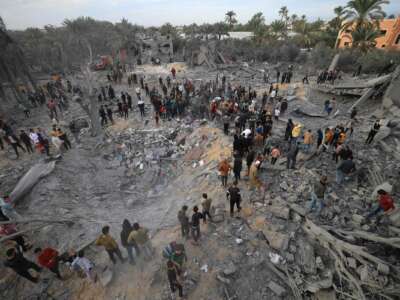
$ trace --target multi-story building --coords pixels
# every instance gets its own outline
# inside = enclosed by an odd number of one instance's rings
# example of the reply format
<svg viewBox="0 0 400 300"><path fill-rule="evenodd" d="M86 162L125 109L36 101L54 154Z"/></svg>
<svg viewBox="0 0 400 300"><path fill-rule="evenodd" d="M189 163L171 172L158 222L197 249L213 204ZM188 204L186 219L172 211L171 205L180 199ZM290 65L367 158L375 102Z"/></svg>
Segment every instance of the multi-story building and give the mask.
<svg viewBox="0 0 400 300"><path fill-rule="evenodd" d="M393 19L386 19L382 20L379 24L381 32L381 36L375 40L376 44L375 47L381 49L389 49L400 50L400 16ZM337 48L344 48L352 46L352 42L351 27L340 32L339 32L337 44Z"/></svg>

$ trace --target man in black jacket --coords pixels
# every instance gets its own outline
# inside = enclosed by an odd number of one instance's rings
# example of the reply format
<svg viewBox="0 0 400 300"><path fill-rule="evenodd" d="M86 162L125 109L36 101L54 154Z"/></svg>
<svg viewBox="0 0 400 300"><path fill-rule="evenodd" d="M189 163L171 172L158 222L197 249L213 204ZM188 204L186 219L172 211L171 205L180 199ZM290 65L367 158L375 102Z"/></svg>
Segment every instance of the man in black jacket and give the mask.
<svg viewBox="0 0 400 300"><path fill-rule="evenodd" d="M240 190L237 186L237 182L235 181L227 191L226 197L230 200L230 216L233 217L234 215L234 207L236 204L237 210L239 213L241 209L240 202L241 204L241 197Z"/></svg>
<svg viewBox="0 0 400 300"><path fill-rule="evenodd" d="M200 219L204 218L203 217L203 214L198 211L198 207L196 206L195 205L193 209L192 222L192 236L194 240L194 243L198 243L197 242L201 235L200 232Z"/></svg>
<svg viewBox="0 0 400 300"><path fill-rule="evenodd" d="M32 262L26 259L23 255L18 249L14 248L11 248L6 251L7 260L4 263L5 266L10 268L14 270L17 274L29 280L34 283L38 283L38 278L34 277L30 274L29 270L33 269L38 272L41 272L42 268L39 267L39 266Z"/></svg>

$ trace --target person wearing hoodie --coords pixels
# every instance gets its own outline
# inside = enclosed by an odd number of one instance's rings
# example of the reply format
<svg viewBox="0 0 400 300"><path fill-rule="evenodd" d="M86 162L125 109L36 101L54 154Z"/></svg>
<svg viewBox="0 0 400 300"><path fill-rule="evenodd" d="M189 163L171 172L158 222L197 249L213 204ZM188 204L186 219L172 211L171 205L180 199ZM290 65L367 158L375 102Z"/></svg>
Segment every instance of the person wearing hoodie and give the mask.
<svg viewBox="0 0 400 300"><path fill-rule="evenodd" d="M122 224L122 230L120 234L121 242L122 246L127 250L129 261L130 264L134 265L135 263L133 253L133 249L134 245L133 243L129 243L128 240L129 234L132 232L133 228L129 221L126 219L125 218Z"/></svg>

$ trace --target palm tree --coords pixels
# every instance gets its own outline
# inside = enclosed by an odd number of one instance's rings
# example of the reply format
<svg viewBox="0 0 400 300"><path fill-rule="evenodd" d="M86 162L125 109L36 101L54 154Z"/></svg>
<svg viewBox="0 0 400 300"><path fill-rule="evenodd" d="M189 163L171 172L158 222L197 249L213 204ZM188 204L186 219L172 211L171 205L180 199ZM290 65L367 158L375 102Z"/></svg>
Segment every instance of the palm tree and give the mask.
<svg viewBox="0 0 400 300"><path fill-rule="evenodd" d="M282 6L284 7L281 7L279 11L279 15L281 16L281 20L287 22L287 21L289 18L288 14L289 12L286 6Z"/></svg>
<svg viewBox="0 0 400 300"><path fill-rule="evenodd" d="M296 21L293 25L293 31L297 34L296 38L299 42L301 46L305 48L310 49L313 44L315 44L315 40L316 40L318 35L321 31L321 27L323 23L321 20L311 23L307 22L307 20L298 20L300 21Z"/></svg>
<svg viewBox="0 0 400 300"><path fill-rule="evenodd" d="M229 24L230 28L232 28L234 24L238 23L237 22L237 19L235 18L236 14L234 11L229 11L224 15L226 16L225 19L228 24Z"/></svg>
<svg viewBox="0 0 400 300"><path fill-rule="evenodd" d="M358 48L364 53L375 47L376 43L375 39L382 35L378 27L374 24L376 23L365 23L356 27L352 32L352 47L357 48Z"/></svg>
<svg viewBox="0 0 400 300"><path fill-rule="evenodd" d="M287 33L287 28L285 22L281 20L274 20L270 25L271 32L273 36L278 39L285 37Z"/></svg>
<svg viewBox="0 0 400 300"><path fill-rule="evenodd" d="M384 18L386 14L382 9L382 5L388 4L390 2L387 0L352 0L347 3L344 11L345 15L345 19L348 21L344 25L345 28L352 27L350 26L356 27L366 23L376 22Z"/></svg>
<svg viewBox="0 0 400 300"><path fill-rule="evenodd" d="M262 12L258 12L250 19L246 25L246 29L254 32L258 30L260 28L265 26L265 17L264 17Z"/></svg>

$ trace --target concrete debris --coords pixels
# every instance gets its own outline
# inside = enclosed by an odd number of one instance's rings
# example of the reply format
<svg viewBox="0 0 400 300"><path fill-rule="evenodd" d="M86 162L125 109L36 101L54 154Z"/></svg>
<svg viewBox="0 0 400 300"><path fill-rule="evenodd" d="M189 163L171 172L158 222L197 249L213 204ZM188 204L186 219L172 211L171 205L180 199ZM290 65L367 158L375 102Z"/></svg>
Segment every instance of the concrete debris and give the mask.
<svg viewBox="0 0 400 300"><path fill-rule="evenodd" d="M314 252L314 248L307 240L303 239L302 238L298 244L298 250L296 254L297 261L298 263L306 274L316 274L316 261Z"/></svg>
<svg viewBox="0 0 400 300"><path fill-rule="evenodd" d="M223 273L224 275L229 276L235 273L237 269L234 263L232 262L231 262L224 268Z"/></svg>
<svg viewBox="0 0 400 300"><path fill-rule="evenodd" d="M266 227L265 227L262 231L269 244L273 249L285 251L288 247L289 243L289 236L286 234L281 233L270 229Z"/></svg>
<svg viewBox="0 0 400 300"><path fill-rule="evenodd" d="M52 161L47 163L39 163L35 165L20 179L18 183L13 190L10 195L10 197L15 204L22 199L33 187L38 182L44 177L50 174L54 170L56 162Z"/></svg>
<svg viewBox="0 0 400 300"><path fill-rule="evenodd" d="M382 274L387 275L390 273L390 269L388 265L380 263L381 264L378 264L377 268L378 272Z"/></svg>
<svg viewBox="0 0 400 300"><path fill-rule="evenodd" d="M286 295L287 291L281 286L275 282L274 281L270 281L267 286L270 290L274 292L277 296L282 297Z"/></svg>
<svg viewBox="0 0 400 300"><path fill-rule="evenodd" d="M289 218L290 209L288 207L282 206L275 205L268 207L268 210L275 216L283 219L288 220Z"/></svg>

